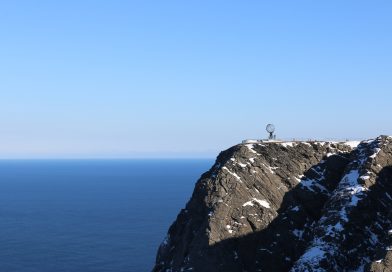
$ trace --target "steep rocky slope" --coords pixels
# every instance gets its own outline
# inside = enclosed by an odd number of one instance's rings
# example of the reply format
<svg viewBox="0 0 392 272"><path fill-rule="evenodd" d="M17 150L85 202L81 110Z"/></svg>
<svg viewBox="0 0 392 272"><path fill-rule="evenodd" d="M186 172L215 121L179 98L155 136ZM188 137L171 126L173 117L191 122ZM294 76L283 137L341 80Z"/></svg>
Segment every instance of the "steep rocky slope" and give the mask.
<svg viewBox="0 0 392 272"><path fill-rule="evenodd" d="M392 271L392 246L390 242L392 211L392 137L381 136L374 140L364 141L356 147L348 143L316 142L296 142L249 144L237 145L221 153L212 168L201 176L195 187L192 197L170 228L167 236L158 251L156 264L153 271L319 271Z"/></svg>

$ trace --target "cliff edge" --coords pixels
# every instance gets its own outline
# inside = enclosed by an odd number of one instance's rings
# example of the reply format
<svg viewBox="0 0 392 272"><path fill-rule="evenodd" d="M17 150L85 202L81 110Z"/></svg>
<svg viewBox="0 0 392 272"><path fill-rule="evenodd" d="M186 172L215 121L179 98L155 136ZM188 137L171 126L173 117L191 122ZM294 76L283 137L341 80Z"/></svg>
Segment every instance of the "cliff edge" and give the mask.
<svg viewBox="0 0 392 272"><path fill-rule="evenodd" d="M373 140L362 141L361 143L313 142L270 142L250 144L239 144L221 153L210 170L202 175L196 184L192 197L169 229L167 236L159 248L154 271L201 271L205 272L212 271L392 271L392 137L381 136Z"/></svg>

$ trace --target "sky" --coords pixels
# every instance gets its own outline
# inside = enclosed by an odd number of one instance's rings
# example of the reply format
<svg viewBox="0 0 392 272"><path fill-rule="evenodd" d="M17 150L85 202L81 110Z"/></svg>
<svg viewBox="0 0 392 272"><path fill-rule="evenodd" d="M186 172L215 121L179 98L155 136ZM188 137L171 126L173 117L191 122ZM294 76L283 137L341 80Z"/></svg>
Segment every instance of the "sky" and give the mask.
<svg viewBox="0 0 392 272"><path fill-rule="evenodd" d="M221 151L245 139L258 139L266 137L265 124L275 123L277 137L284 139L364 139L392 133L392 1L249 1L136 1L99 0L33 1L0 1L0 158L213 158Z"/></svg>

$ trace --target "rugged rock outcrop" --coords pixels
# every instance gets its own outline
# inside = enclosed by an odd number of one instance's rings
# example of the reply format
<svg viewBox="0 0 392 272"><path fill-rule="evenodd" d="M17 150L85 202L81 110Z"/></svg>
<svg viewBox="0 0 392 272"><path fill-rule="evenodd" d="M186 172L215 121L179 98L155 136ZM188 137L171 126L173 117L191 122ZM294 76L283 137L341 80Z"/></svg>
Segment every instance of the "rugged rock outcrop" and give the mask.
<svg viewBox="0 0 392 272"><path fill-rule="evenodd" d="M357 146L350 143L316 142L277 142L250 144L239 144L221 153L212 168L201 176L195 187L192 197L170 228L167 236L158 251L156 263L153 271L300 271L392 271L392 157L392 137L381 136L376 139L362 142Z"/></svg>

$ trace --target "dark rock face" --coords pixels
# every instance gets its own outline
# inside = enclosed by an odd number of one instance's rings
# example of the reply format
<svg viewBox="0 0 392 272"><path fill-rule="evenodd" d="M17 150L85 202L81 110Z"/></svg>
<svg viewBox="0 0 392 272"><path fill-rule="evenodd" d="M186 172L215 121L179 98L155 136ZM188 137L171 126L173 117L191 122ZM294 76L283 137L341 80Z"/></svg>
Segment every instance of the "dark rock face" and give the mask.
<svg viewBox="0 0 392 272"><path fill-rule="evenodd" d="M381 136L374 140L361 142L356 148L344 143L314 142L243 144L237 145L221 153L212 168L201 176L195 187L192 197L170 228L167 236L158 251L156 263L153 271L289 271L392 271L392 177L392 137Z"/></svg>

